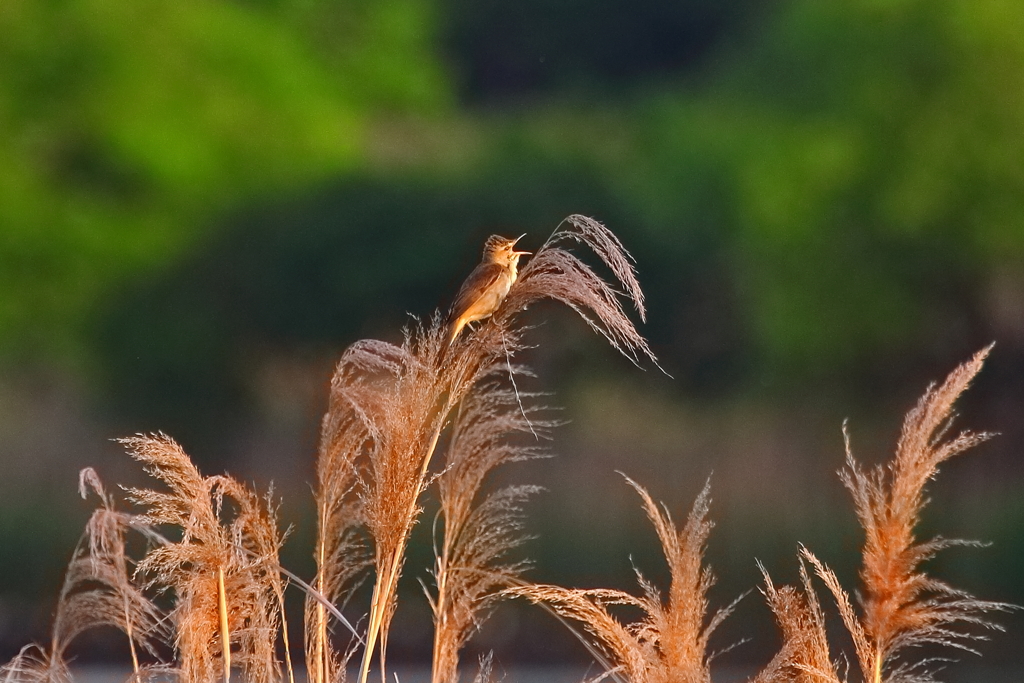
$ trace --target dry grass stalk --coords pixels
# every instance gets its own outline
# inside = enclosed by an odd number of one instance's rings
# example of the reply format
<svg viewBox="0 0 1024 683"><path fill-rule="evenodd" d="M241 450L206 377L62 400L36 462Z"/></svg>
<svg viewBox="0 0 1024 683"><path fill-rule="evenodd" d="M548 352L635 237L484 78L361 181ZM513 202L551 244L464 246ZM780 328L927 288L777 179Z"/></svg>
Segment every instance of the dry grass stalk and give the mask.
<svg viewBox="0 0 1024 683"><path fill-rule="evenodd" d="M73 683L70 671L65 660L46 648L33 643L25 646L15 657L0 669L0 679L5 683Z"/></svg>
<svg viewBox="0 0 1024 683"><path fill-rule="evenodd" d="M712 524L708 521L709 489L707 485L696 500L684 526L677 531L666 509L659 508L643 488L626 478L641 496L646 510L659 536L671 574L671 583L667 601L663 600L658 590L640 575L639 580L644 592L643 598L619 591L567 589L555 586L531 585L510 589L510 593L550 605L560 615L579 621L592 634L614 667L605 674L619 674L630 683L710 683L709 636L732 610L731 606L718 611L708 619L707 592L714 582L710 570L703 566L704 549ZM639 622L624 626L608 608L616 605L638 606L646 615Z"/></svg>
<svg viewBox="0 0 1024 683"><path fill-rule="evenodd" d="M470 346L478 345L495 346L493 337L511 326L512 318L537 300L549 298L566 304L579 314L591 328L605 338L617 350L638 364L642 357L656 364L656 358L646 342L626 315L618 291L562 245L574 243L583 245L594 251L607 267L643 321L646 316L643 293L637 279L632 257L613 233L597 221L581 215L572 215L567 218L519 272L519 276L499 310L473 335L464 335L463 342ZM477 352L482 358L491 357Z"/></svg>
<svg viewBox="0 0 1024 683"><path fill-rule="evenodd" d="M342 425L343 429L327 436L332 440L320 448L336 454L358 483L354 503L343 503L352 487L340 488L341 500L332 504L333 512L321 501L322 529L343 534L332 543L350 543L355 511L374 540L374 562L377 572L373 593L360 680L365 680L374 648L380 641L383 654L407 540L419 511L416 503L427 482L427 467L435 449L444 420L451 407L438 409L438 401L455 401L448 377L439 372L432 361L442 350L443 334L437 324L400 347L383 342L365 341L356 343L345 352L332 384L331 410L338 414L326 416L325 423ZM339 589L328 584L327 577L352 575L351 559L339 557L329 539L321 539L321 591L333 596ZM316 674L338 676L341 670L330 671L331 661L325 658ZM319 652L329 653L325 629L317 625L325 640Z"/></svg>
<svg viewBox="0 0 1024 683"><path fill-rule="evenodd" d="M134 516L115 509L113 498L108 495L94 470L87 468L80 472L79 490L83 498L92 490L100 499L101 505L92 514L67 569L57 605L49 650L29 645L13 660L0 670L3 681L43 682L71 681L64 657L68 645L85 630L101 626L115 626L128 636L135 677L141 672L137 651L139 646L155 657L157 644L168 634L160 611L132 580L133 561L126 554L125 543L128 530L134 526L142 526Z"/></svg>
<svg viewBox="0 0 1024 683"><path fill-rule="evenodd" d="M492 606L526 569L527 563L507 560L507 553L525 541L522 531L522 502L538 488L527 486L511 486L485 495L482 490L487 475L500 465L540 456L539 448L515 443L510 438L517 434L543 435L554 423L536 418L537 409L526 410L515 392L505 388L499 383L512 369L502 362L492 369L493 379L477 386L459 408L439 485L443 532L434 570L437 592L431 602L435 626L431 681L435 683L458 683L459 650L484 620Z"/></svg>
<svg viewBox="0 0 1024 683"><path fill-rule="evenodd" d="M529 305L542 298L554 298L573 307L616 348L635 361L654 356L623 310L617 291L559 244L574 241L591 247L606 264L642 316L643 298L628 254L610 231L591 219L573 215L562 225L523 269L499 310L470 333L461 335L450 347L439 315L427 327L411 330L401 346L375 341L357 342L345 352L335 373L320 448L318 501L319 529L317 588L324 594L338 598L344 593L343 580L353 575L352 561L336 549L351 546L352 529L362 522L372 538L375 579L359 680L365 682L373 654L380 645L382 676L387 637L408 537L420 513L418 500L429 481L429 468L442 430L456 406L501 361L507 362L522 345L514 317ZM333 681L343 674L328 639L326 610L314 606L307 629L315 635L308 656L314 681Z"/></svg>
<svg viewBox="0 0 1024 683"><path fill-rule="evenodd" d="M703 625L708 611L707 593L714 581L709 568L703 566L703 554L712 523L707 519L710 489L708 483L698 496L683 528L677 531L666 509L658 507L645 490L635 482L626 478L641 496L648 515L656 529L670 569L671 583L667 603L663 604L656 587L644 580L640 580L645 592L645 610L649 616L640 635L657 646L660 657L660 667L652 680L661 683L693 683L710 681L708 641L711 634L731 610L731 607L717 612Z"/></svg>
<svg viewBox="0 0 1024 683"><path fill-rule="evenodd" d="M208 683L218 677L228 679L232 660L241 667L247 681L254 683L273 683L282 679L281 664L276 657L276 644L283 617L281 604L284 587L278 568L278 551L282 543L269 495L266 502L238 482L226 476L203 477L178 444L163 434L121 440L149 474L167 485L169 492L135 488L128 491L134 503L148 508L141 518L146 524L173 526L180 530L180 540L154 547L138 565L137 571L153 584L173 588L177 602L172 614L181 680L187 683Z"/></svg>
<svg viewBox="0 0 1024 683"><path fill-rule="evenodd" d="M953 371L939 387L932 385L906 417L893 461L864 472L854 458L847 442L847 465L840 477L853 496L858 517L866 536L863 550L861 608L859 615L833 573L807 550L802 552L835 598L844 624L852 636L864 680L873 683L888 681L904 683L933 680L925 662L901 662L899 656L909 647L932 644L969 649L970 640L981 637L964 626L998 629L986 613L1010 608L1005 604L980 600L928 575L920 565L941 550L956 545L974 545L970 542L937 538L918 543L913 532L925 503L924 488L943 462L987 439L989 435L964 432L947 439L946 434L953 405L981 368L990 346Z"/></svg>
<svg viewBox="0 0 1024 683"><path fill-rule="evenodd" d="M229 683L230 679L231 665L230 631L228 621L228 607L224 576L224 570L223 566L217 566L217 585L218 611L220 630L220 636L221 642L223 679L225 683Z"/></svg>

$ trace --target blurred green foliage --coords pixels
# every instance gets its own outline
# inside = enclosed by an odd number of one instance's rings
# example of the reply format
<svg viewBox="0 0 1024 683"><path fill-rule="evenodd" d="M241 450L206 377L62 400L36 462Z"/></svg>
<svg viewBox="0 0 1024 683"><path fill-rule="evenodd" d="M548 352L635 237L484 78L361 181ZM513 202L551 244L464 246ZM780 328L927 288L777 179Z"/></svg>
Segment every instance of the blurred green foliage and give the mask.
<svg viewBox="0 0 1024 683"><path fill-rule="evenodd" d="M158 377L181 389L164 394L154 419L177 406L194 413L196 395L223 409L240 401L243 370L235 360L249 339L279 346L331 345L401 322L404 310L424 316L443 302L483 235L497 229L547 231L566 213L585 212L612 224L639 257L652 305L650 334L682 386L726 391L764 381L855 383L891 370L885 358L915 358L926 367L946 366L992 338L1006 340L993 290L1024 279L1024 16L1007 0L859 0L847 3L659 0L634 13L620 0L594 6L433 0L141 2L11 0L0 11L0 151L7 162L0 169L0 352L98 360L109 389L132 405Z"/></svg>
<svg viewBox="0 0 1024 683"><path fill-rule="evenodd" d="M533 135L539 146L557 139L596 160L628 215L668 253L679 253L687 243L702 242L703 258L724 271L717 280L730 291L755 358L765 372L813 377L860 370L888 356L903 355L945 359L1003 333L987 311L993 274L1009 269L1017 282L1024 272L1024 43L1020 36L1024 17L1013 2L935 2L895 1L845 3L789 2L709 63L674 86L643 93L612 115L587 116L581 105L553 117Z"/></svg>
<svg viewBox="0 0 1024 683"><path fill-rule="evenodd" d="M168 263L212 229L216 215L252 196L286 193L353 166L361 156L367 117L391 110L428 112L446 108L447 81L431 49L432 7L422 0L390 0L386 2L200 2L77 0L72 2L9 0L0 10L0 239L0 351L77 354L82 324L115 282Z"/></svg>
<svg viewBox="0 0 1024 683"><path fill-rule="evenodd" d="M438 0L444 18L439 35L455 64L461 92L468 101L498 103L513 106L525 94L534 98L539 94L591 91L613 99L640 83L656 81L685 69L692 70L738 27L753 21L768 3L764 0L645 0L642 4L628 0L561 0L553 3L548 0Z"/></svg>
<svg viewBox="0 0 1024 683"><path fill-rule="evenodd" d="M658 156L652 175L672 166L672 158L701 138L715 140L724 154L712 154L712 169L727 168L733 217L734 252L756 340L766 353L791 369L841 367L882 355L961 344L994 332L981 321L991 272L1004 265L1019 270L1024 260L1024 43L1024 17L1014 3L997 0L933 3L903 0L841 3L791 2L772 20L748 54L726 64L710 88L695 97L663 103L656 114L650 150Z"/></svg>
<svg viewBox="0 0 1024 683"><path fill-rule="evenodd" d="M405 2L179 5L179 33L158 32L185 54L169 61L170 47L145 47L127 69L51 67L65 79L113 83L129 91L146 82L144 102L108 107L111 95L86 87L68 111L96 109L105 116L78 137L99 138L84 159L87 190L70 193L67 171L51 189L58 207L83 196L97 211L94 252L83 251L68 225L85 219L75 204L45 245L53 259L79 259L97 282L89 288L58 269L32 271L53 293L49 311L91 316L109 387L135 408L148 385L170 386L150 412L155 422L178 408L194 414L199 396L215 413L243 401L244 367L234 360L252 340L279 347L327 346L400 326L405 310L424 316L444 302L485 234L495 230L546 232L571 211L595 215L614 227L638 256L652 304L650 335L681 386L722 392L751 384L819 381L874 390L900 357L904 372L947 366L994 337L1019 354L991 310L994 278L1024 279L1024 62L1023 19L1012 2L889 0L824 5L808 0L778 4L654 3L629 23L615 0L593 14L531 2L512 9L499 3ZM489 72L519 58L537 74L505 81ZM364 127L393 140L386 155L359 144ZM134 51L131 19L117 20L130 46L102 41L104 52ZM656 24L680 40L638 46ZM453 107L449 86L489 105ZM123 271L166 263L155 275L126 280ZM196 56L196 28L207 41ZM616 25L630 38L613 40Z"/></svg>
<svg viewBox="0 0 1024 683"><path fill-rule="evenodd" d="M771 6L762 3L656 2L637 15L615 0L590 13L574 5L465 3L454 0L190 2L78 0L67 4L14 0L0 9L3 168L0 345L75 354L82 325L110 306L117 283L147 288L136 275L203 258L222 264L260 249L204 237L234 224L233 243L261 241L267 260L306 249L346 255L413 248L421 258L376 263L373 286L357 276L371 260L328 265L341 275L322 293L325 309L348 312L348 332L369 313L338 302L358 298L403 311L457 270L449 244L495 220L544 230L557 221L534 204L590 213L614 225L643 258L655 308L653 333L683 376L709 384L748 374L818 377L859 370L869 359L911 353L942 361L996 335L984 312L992 271L1020 273L1024 255L1024 49L1022 16L1013 2L877 0L832 4L795 0ZM272 296L251 313L265 319L304 295L302 258L258 269ZM397 119L403 170L376 171L366 131ZM425 134L474 150L456 169L415 144ZM320 311L291 329L292 336L337 339L342 330ZM485 112L452 106L455 89L493 104ZM476 131L469 141L445 137L461 125ZM266 210L279 218L273 230L255 214ZM447 203L451 211L434 216L430 207ZM184 272L169 268L165 286Z"/></svg>

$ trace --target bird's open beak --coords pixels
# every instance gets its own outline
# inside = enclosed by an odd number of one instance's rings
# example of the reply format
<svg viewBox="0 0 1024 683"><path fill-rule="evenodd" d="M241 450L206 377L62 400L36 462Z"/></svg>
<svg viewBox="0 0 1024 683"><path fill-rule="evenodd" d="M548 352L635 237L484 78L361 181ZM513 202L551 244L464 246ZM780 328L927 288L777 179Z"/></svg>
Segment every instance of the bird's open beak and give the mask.
<svg viewBox="0 0 1024 683"><path fill-rule="evenodd" d="M532 253L528 251L513 251L514 254L523 255L528 255ZM513 241L512 246L513 246L527 234L526 232L518 237Z"/></svg>

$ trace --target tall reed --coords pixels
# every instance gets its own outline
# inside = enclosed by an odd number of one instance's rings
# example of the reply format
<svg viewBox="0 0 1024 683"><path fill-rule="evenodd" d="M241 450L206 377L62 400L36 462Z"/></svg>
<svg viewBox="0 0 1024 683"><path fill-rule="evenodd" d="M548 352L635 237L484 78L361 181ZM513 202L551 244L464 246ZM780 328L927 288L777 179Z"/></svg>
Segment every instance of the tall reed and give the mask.
<svg viewBox="0 0 1024 683"><path fill-rule="evenodd" d="M808 562L834 598L842 621L852 640L862 680L868 683L926 683L934 680L930 659L911 656L912 649L927 645L949 646L971 651L970 642L984 636L976 629L1000 629L987 614L1012 608L1008 604L981 600L928 574L922 564L949 546L977 546L977 542L940 538L918 541L914 531L927 500L924 487L937 473L940 464L989 438L988 434L965 431L949 438L953 405L980 370L991 348L986 348L951 373L941 385L931 385L905 419L893 460L865 471L854 458L846 431L846 467L839 473L843 483L852 494L858 518L865 533L860 574L859 611L833 571L806 548L801 548L802 598L794 591L776 592L766 574L766 594L787 639L776 665L781 661L793 680L838 680L835 666L828 664L828 652L823 620L802 562Z"/></svg>
<svg viewBox="0 0 1024 683"><path fill-rule="evenodd" d="M132 515L116 509L113 501L92 467L80 471L79 490L84 499L92 491L100 500L100 506L92 513L66 571L58 600L48 649L33 645L26 646L13 660L0 669L0 678L6 681L61 683L72 680L65 659L66 650L73 640L87 630L102 626L112 626L124 632L129 642L134 675L137 679L141 672L137 651L139 647L154 656L158 646L170 633L161 612L132 580L134 562L126 554L126 535L133 529L149 534L144 522Z"/></svg>
<svg viewBox="0 0 1024 683"><path fill-rule="evenodd" d="M143 515L120 512L91 467L80 473L80 493L95 492L101 503L89 521L67 571L57 606L49 649L30 645L0 670L3 683L69 682L71 678L64 657L69 643L88 629L109 624L123 631L129 640L133 671L130 681L172 677L187 683L207 683L219 677L228 682L232 665L239 666L248 682L273 683L283 680L282 666L277 657L278 636L282 631L288 680L294 682L286 625L283 618L285 583L277 555L281 545L271 495L264 500L228 476L203 477L177 443L163 434L120 440L149 473L166 484L168 491L136 488L128 490L130 500L146 509ZM138 533L146 543L145 555L136 563L125 551L128 532ZM170 590L175 607L166 615L149 597ZM164 644L176 648L175 664L158 662ZM140 663L139 648L152 660Z"/></svg>
<svg viewBox="0 0 1024 683"><path fill-rule="evenodd" d="M761 566L765 586L762 590L768 604L775 616L782 636L783 644L779 651L768 664L752 679L752 683L841 683L837 665L832 656L825 626L825 616L815 592L805 563L801 561L799 566L801 581L800 587L786 586L776 588L766 570Z"/></svg>
<svg viewBox="0 0 1024 683"><path fill-rule="evenodd" d="M137 488L129 489L129 499L147 510L139 519L150 526L169 527L179 538L153 547L136 567L139 574L147 577L150 584L172 589L177 602L172 612L180 680L186 683L209 683L219 677L229 682L233 666L239 666L250 683L275 683L283 678L282 666L276 655L277 637L283 622L284 583L279 570L278 554L282 541L277 530L275 511L269 495L265 501L228 476L203 477L177 443L162 434L121 439L148 473L166 485L167 491Z"/></svg>
<svg viewBox="0 0 1024 683"><path fill-rule="evenodd" d="M529 563L509 559L507 554L525 540L522 529L522 502L539 488L532 486L510 486L491 492L484 491L485 480L494 469L504 464L542 456L539 441L555 423L537 416L543 411L535 406L526 409L522 401L534 399L505 386L503 382L514 369L502 362L492 367L491 380L479 383L458 408L443 470L439 478L441 540L435 543L435 593L430 602L434 615L434 641L431 680L435 683L456 683L459 679L459 651L469 637L481 624L504 590L517 582Z"/></svg>
<svg viewBox="0 0 1024 683"><path fill-rule="evenodd" d="M320 444L317 461L317 541L315 552L317 572L312 586L330 603L344 602L346 591L352 589L363 570L371 563L365 541L360 532L364 519L364 509L356 489L359 478L356 463L371 439L370 424L363 414L364 409L354 402L360 393L350 382L360 371L360 358L363 345L358 343L346 351L332 379L328 410L322 420ZM307 596L305 637L307 674L310 680L319 683L331 683L345 679L345 666L353 651L350 647L338 653L331 640L331 616L323 602ZM365 399L372 399L372 392Z"/></svg>
<svg viewBox="0 0 1024 683"><path fill-rule="evenodd" d="M641 497L645 509L658 535L670 571L671 581L667 598L663 599L658 588L638 573L638 578L643 594L638 597L622 591L605 589L570 589L557 586L534 584L510 588L509 593L525 597L532 601L549 605L560 615L581 622L611 665L605 674L632 683L710 683L710 655L708 644L710 636L733 609L732 604L709 615L707 593L713 582L711 571L703 563L704 550L712 524L707 518L710 500L708 484L699 494L682 528L676 529L667 510L657 505L644 488L627 478ZM631 606L641 609L643 619L627 624L622 623L613 612L615 606Z"/></svg>
<svg viewBox="0 0 1024 683"><path fill-rule="evenodd" d="M113 497L107 493L97 473L91 467L80 471L79 493L85 499L90 490L100 499L101 504L90 517L85 532L89 548L81 548L69 565L59 600L54 632L63 632L66 640L97 624L98 618L123 630L128 638L134 674L140 675L140 664L136 644L155 657L158 645L170 632L164 614L132 579L135 563L126 553L126 535L133 529L148 540L154 539L155 533L147 523L138 516L116 510ZM53 639L53 649L57 650L57 638Z"/></svg>
<svg viewBox="0 0 1024 683"><path fill-rule="evenodd" d="M834 598L842 622L852 639L862 682L869 683L930 683L935 681L931 658L910 656L910 649L926 645L950 646L972 651L971 641L984 636L977 629L999 629L988 613L1011 609L1011 605L978 599L927 574L922 564L943 549L975 542L939 538L918 542L913 532L925 504L924 488L941 463L987 439L989 435L966 432L947 438L953 404L982 367L988 348L950 374L942 385L930 387L906 418L894 458L888 463L864 472L854 458L847 439L846 467L839 475L852 496L866 538L862 553L860 605L859 611L835 574L808 549L800 549L800 587L776 587L764 568L764 594L782 632L783 646L764 669L751 679L752 683L841 683L845 680L830 648L824 613L812 583L808 565ZM548 605L561 615L582 623L607 670L603 675L625 683L709 683L708 636L732 608L728 607L707 618L706 593L712 580L701 560L710 524L707 520L707 488L698 498L684 528L676 532L667 513L656 506L643 488L630 481L640 494L668 560L672 581L667 601L662 601L656 588L641 577L642 597L607 589L573 589L536 584L513 587L508 592ZM615 616L616 605L641 608L644 618L625 624Z"/></svg>
<svg viewBox="0 0 1024 683"><path fill-rule="evenodd" d="M631 259L616 237L601 224L581 216L570 216L527 263L499 309L474 330L459 337L450 347L440 315L433 318L428 326L413 326L400 346L378 341L358 341L344 353L332 381L329 409L324 418L319 458L317 495L319 531L316 587L326 595L339 596L343 590L336 578L352 576L349 560L334 551L353 537L349 532L363 524L373 542L374 584L358 681L365 683L373 655L379 650L382 677L385 669L386 644L409 535L421 511L418 502L430 479L430 466L444 428L458 405L501 362L509 363L522 344L517 314L539 299L550 298L567 303L616 348L635 361L654 355L625 313L616 289L563 246L574 242L589 247L600 257L643 318L643 298ZM340 660L329 640L326 611L315 607L310 611L314 623L307 626L315 638L309 647L314 681L337 680L344 672L332 663Z"/></svg>
<svg viewBox="0 0 1024 683"><path fill-rule="evenodd" d="M928 481L934 477L940 464L989 438L988 434L965 431L947 439L953 405L980 370L991 348L986 348L952 372L940 386L931 385L914 408L907 414L892 462L864 472L854 457L847 438L846 468L840 473L844 484L852 494L857 514L865 533L861 573L861 614L854 612L833 574L808 551L804 553L837 601L845 625L853 637L861 671L866 681L928 681L931 677L927 668L921 669L922 662L898 660L909 648L932 644L971 650L969 643L980 636L962 626L999 629L986 613L1010 608L1006 604L980 600L927 574L922 564L940 551L953 546L977 545L977 542L940 538L917 541L914 530L926 501L924 490Z"/></svg>

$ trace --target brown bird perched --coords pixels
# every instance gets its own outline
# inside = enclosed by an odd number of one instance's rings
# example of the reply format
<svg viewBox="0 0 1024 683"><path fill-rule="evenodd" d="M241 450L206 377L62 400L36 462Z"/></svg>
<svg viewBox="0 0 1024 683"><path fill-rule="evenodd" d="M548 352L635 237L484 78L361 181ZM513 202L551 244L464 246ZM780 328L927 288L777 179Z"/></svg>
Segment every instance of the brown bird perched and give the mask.
<svg viewBox="0 0 1024 683"><path fill-rule="evenodd" d="M471 273L461 287L452 306L448 319L449 329L449 345L453 342L467 323L485 319L495 312L508 293L518 274L517 268L520 256L531 253L524 251L515 251L514 246L525 234L517 238L510 239L497 235L492 235L485 243L482 261Z"/></svg>

